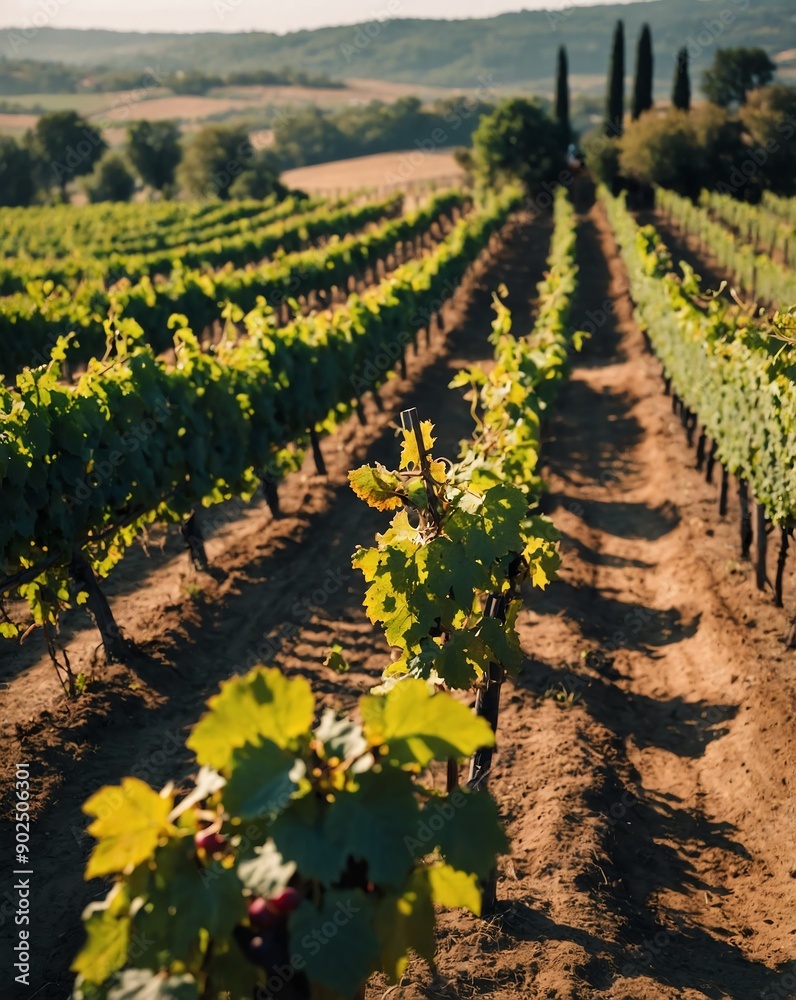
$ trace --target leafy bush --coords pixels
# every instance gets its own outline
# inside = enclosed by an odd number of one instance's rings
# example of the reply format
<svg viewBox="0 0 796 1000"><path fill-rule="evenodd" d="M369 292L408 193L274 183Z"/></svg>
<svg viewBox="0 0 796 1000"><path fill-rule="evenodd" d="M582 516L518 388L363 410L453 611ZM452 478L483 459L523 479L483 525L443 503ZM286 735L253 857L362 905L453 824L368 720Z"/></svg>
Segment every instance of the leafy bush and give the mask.
<svg viewBox="0 0 796 1000"><path fill-rule="evenodd" d="M129 201L135 191L135 179L123 157L117 153L109 152L97 163L92 174L84 180L83 185L90 202L94 203L103 202L124 202Z"/></svg>
<svg viewBox="0 0 796 1000"><path fill-rule="evenodd" d="M473 161L476 178L486 186L493 187L514 179L520 180L528 191L534 191L546 182L554 183L563 171L565 163L565 143L559 126L535 102L522 98L513 98L505 101L481 120L473 136Z"/></svg>

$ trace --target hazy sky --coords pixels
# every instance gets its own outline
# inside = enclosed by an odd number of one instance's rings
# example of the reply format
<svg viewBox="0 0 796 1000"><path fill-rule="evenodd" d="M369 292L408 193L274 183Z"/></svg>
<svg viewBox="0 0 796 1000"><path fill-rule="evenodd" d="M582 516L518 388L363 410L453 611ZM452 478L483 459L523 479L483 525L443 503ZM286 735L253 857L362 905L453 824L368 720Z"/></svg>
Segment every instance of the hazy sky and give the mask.
<svg viewBox="0 0 796 1000"><path fill-rule="evenodd" d="M618 1L614 0L463 0L127 0L0 0L0 26L49 25L55 27L104 28L121 30L160 31L239 31L251 29L280 32L373 20L381 12L389 11L391 16L456 18L489 16L507 11L527 9L560 9Z"/></svg>

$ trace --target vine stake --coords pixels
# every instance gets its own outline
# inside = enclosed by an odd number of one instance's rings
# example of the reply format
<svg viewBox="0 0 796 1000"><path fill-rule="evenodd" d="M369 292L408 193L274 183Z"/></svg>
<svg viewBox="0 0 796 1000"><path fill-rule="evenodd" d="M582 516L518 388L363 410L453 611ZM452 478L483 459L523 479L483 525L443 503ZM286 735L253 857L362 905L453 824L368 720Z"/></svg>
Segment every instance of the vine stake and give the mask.
<svg viewBox="0 0 796 1000"><path fill-rule="evenodd" d="M488 721L493 731L497 733L501 687L506 673L500 664L490 663L486 684L477 691L475 706L475 713ZM468 787L475 791L486 789L493 756L493 748L483 748L476 751L472 758L468 783ZM493 870L483 889L482 904L482 914L490 914L496 906L497 881L497 871ZM505 622L506 603L503 595L493 594L487 599L484 615Z"/></svg>
<svg viewBox="0 0 796 1000"><path fill-rule="evenodd" d="M81 552L77 549L73 555L70 565L70 573L80 589L88 594L87 607L93 618L100 633L106 657L108 663L122 662L126 657L128 651L107 599L102 591L92 568Z"/></svg>
<svg viewBox="0 0 796 1000"><path fill-rule="evenodd" d="M764 590L766 582L767 531L766 526L766 516L765 507L761 504L757 502L756 507L755 531L756 553L756 585L758 590Z"/></svg>

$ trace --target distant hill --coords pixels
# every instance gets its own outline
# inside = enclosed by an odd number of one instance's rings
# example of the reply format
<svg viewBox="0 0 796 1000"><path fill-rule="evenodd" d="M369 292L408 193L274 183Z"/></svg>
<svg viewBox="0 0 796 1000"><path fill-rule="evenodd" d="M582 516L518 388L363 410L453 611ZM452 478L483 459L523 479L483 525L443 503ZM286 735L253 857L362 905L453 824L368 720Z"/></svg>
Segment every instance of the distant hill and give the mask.
<svg viewBox="0 0 796 1000"><path fill-rule="evenodd" d="M630 51L628 73L633 71L635 39L644 20L652 26L656 63L656 92L665 97L670 89L675 52L684 44L692 50L695 85L718 47L759 44L774 57L783 55L781 78L796 80L796 6L792 0L655 0L641 3L570 7L567 0L550 0L556 11L524 11L481 20L394 20L366 27L348 26L278 35L265 33L146 34L92 30L42 28L28 41L16 29L0 29L0 51L12 58L55 60L81 65L145 71L147 65L166 71L201 69L216 73L287 66L310 73L324 73L333 78L362 77L429 85L477 88L481 77L492 80L497 88L531 87L545 93L551 90L556 47L567 44L574 89L587 93L602 92L612 27L617 18L624 19Z"/></svg>

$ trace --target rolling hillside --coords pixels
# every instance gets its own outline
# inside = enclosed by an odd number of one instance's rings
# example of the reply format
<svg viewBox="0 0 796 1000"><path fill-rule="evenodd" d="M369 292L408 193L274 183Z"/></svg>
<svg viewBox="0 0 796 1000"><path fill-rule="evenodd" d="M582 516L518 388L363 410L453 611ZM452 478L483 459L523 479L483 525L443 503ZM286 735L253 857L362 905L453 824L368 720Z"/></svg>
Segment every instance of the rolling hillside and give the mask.
<svg viewBox="0 0 796 1000"><path fill-rule="evenodd" d="M285 66L337 77L368 77L415 84L477 88L483 76L497 87L533 86L542 93L550 88L555 48L563 42L568 47L574 86L582 92L602 92L611 27L619 16L624 19L632 47L642 22L648 21L652 27L656 54L656 88L662 96L669 91L674 54L681 45L689 46L697 80L699 72L710 62L717 46L759 45L781 60L782 78L796 77L796 10L790 0L768 0L750 5L746 0L669 0L575 8L555 0L556 12L524 11L482 20L394 20L371 26L370 37L362 27L348 26L278 35L265 33L225 34L148 34L44 28L27 42L13 29L0 29L0 50L21 57L95 66L101 64L144 71L148 65L170 70L200 66L208 72Z"/></svg>

